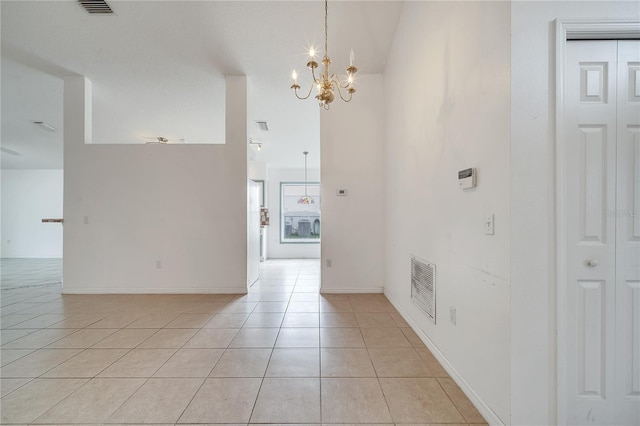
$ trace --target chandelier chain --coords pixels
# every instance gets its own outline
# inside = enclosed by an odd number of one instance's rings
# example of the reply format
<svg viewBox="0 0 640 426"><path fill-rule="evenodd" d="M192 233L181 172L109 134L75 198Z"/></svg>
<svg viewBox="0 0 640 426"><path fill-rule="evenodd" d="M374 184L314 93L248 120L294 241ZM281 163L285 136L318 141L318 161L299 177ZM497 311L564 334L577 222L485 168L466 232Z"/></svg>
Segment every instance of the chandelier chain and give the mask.
<svg viewBox="0 0 640 426"><path fill-rule="evenodd" d="M328 0L325 0L325 56L328 57Z"/></svg>
<svg viewBox="0 0 640 426"><path fill-rule="evenodd" d="M302 154L304 154L305 162L305 198L307 195L307 158L308 152L306 151Z"/></svg>

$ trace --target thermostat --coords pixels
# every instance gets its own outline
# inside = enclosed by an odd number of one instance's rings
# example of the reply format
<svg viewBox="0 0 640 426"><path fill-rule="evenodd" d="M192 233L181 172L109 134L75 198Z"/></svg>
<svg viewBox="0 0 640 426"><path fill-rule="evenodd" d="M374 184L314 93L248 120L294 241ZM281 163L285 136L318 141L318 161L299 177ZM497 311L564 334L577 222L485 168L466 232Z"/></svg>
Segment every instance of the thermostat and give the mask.
<svg viewBox="0 0 640 426"><path fill-rule="evenodd" d="M467 189L472 188L476 186L476 177L477 173L475 168L467 168L458 172L458 181L460 189Z"/></svg>

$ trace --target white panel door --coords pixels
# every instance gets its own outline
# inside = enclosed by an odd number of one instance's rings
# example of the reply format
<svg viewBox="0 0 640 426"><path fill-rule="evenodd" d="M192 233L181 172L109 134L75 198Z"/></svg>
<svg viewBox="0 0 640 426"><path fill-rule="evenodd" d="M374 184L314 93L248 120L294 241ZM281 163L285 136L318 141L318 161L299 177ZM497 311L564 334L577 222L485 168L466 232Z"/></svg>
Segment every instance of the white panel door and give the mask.
<svg viewBox="0 0 640 426"><path fill-rule="evenodd" d="M607 211L615 209L616 125L616 41L599 41L595 42L567 42L565 104L567 155L567 209L568 315L568 406L569 424L608 424L613 413L611 406L611 390L614 386L615 300L615 220L608 216Z"/></svg>
<svg viewBox="0 0 640 426"><path fill-rule="evenodd" d="M616 284L617 310L616 329L617 333L616 362L617 371L616 390L616 419L619 424L640 424L640 41L618 41L618 49L617 146L616 251Z"/></svg>
<svg viewBox="0 0 640 426"><path fill-rule="evenodd" d="M638 77L629 70L639 62L629 59L639 46L637 42L620 42L621 50L628 49L626 61L618 57L619 41L572 41L567 43L565 86L565 134L567 158L566 203L567 219L567 312L568 424L638 424L640 420L640 406L638 402L638 379L629 378L638 372L638 320L640 271L638 267L640 256L636 231L638 218L633 206L639 198L638 165L636 146L639 115L635 92L628 84Z"/></svg>

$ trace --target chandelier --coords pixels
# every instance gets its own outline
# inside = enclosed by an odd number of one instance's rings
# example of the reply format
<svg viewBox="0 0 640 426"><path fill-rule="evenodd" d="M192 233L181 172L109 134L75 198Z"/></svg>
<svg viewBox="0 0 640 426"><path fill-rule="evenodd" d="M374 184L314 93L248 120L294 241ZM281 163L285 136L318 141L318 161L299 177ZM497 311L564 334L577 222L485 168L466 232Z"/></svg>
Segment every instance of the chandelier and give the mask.
<svg viewBox="0 0 640 426"><path fill-rule="evenodd" d="M313 198L307 195L307 159L308 151L304 151L303 154L304 154L305 162L305 182L304 189L305 187L305 192L304 196L298 199L297 203L300 204L314 204L315 202Z"/></svg>
<svg viewBox="0 0 640 426"><path fill-rule="evenodd" d="M295 70L292 73L293 83L291 87L298 99L304 100L309 98L315 85L318 94L314 97L319 101L319 105L325 109L328 110L332 101L334 100L336 90L342 101L349 102L352 98L353 94L356 90L353 85L355 72L357 72L357 68L353 64L354 54L352 49L350 53L350 65L347 69L347 79L345 83L342 83L336 74L330 74L329 67L332 62L328 54L328 44L327 40L328 28L327 24L328 6L328 0L325 0L325 43L324 56L321 61L324 65L324 72L316 78L315 69L319 66L315 59L316 51L312 46L309 51L310 60L306 65L311 71L313 81L309 90L306 96L300 96L298 93L299 86L297 80L297 74ZM348 93L348 99L342 94L342 88Z"/></svg>

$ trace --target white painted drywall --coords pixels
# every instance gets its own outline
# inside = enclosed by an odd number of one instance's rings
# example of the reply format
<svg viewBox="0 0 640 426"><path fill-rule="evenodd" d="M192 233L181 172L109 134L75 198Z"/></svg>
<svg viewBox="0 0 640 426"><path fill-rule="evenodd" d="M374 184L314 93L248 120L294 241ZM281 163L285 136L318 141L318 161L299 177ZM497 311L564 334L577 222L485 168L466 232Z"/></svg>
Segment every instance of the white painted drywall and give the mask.
<svg viewBox="0 0 640 426"><path fill-rule="evenodd" d="M621 2L607 1L559 2L518 2L511 4L511 174L510 178L512 227L511 242L511 276L512 280L511 309L511 352L512 424L557 424L556 414L555 339L556 316L555 249L555 123L555 81L554 20L558 18L640 19L640 5L637 1Z"/></svg>
<svg viewBox="0 0 640 426"><path fill-rule="evenodd" d="M510 3L506 2L406 2L403 8L384 78L385 88L378 101L386 104L385 179L385 248L386 270L385 293L432 343L456 378L462 384L490 422L510 423L510 305L509 130ZM437 324L432 324L410 300L410 254L436 264L437 294ZM478 187L464 191L458 187L457 172L470 167L478 168ZM495 235L484 234L485 213L495 214ZM457 326L450 323L448 310L452 305L457 310Z"/></svg>
<svg viewBox="0 0 640 426"><path fill-rule="evenodd" d="M384 122L384 103L380 101L380 94L384 86L382 75L359 75L357 79L357 90L351 102L347 103L337 100L332 103L330 110L321 112L320 120L323 211L322 272L322 292L382 292L384 284L384 187L383 164ZM337 189L346 189L348 196L336 196ZM327 267L327 259L331 262L331 267Z"/></svg>
<svg viewBox="0 0 640 426"><path fill-rule="evenodd" d="M61 258L63 246L63 225L59 223L42 223L42 218L63 218L63 170L53 170L9 169L1 171L2 193L2 233L1 258Z"/></svg>
<svg viewBox="0 0 640 426"><path fill-rule="evenodd" d="M248 167L247 171L249 179L254 180L267 180L267 170L266 163L262 162L252 161L248 161ZM253 149L252 147L247 149Z"/></svg>
<svg viewBox="0 0 640 426"><path fill-rule="evenodd" d="M299 169L268 169L268 181L265 182L267 194L267 204L269 209L270 219L270 224L267 230L267 256L271 259L279 259L288 258L293 259L314 258L312 259L320 258L320 244L314 243L280 243L280 193L281 183L292 182L304 182L304 168ZM307 169L307 176L308 182L320 182L320 169ZM304 165L304 157L301 152L306 149L303 144L300 149L300 162ZM319 152L308 149L309 156L319 155ZM321 222L323 227L324 218L321 215Z"/></svg>
<svg viewBox="0 0 640 426"><path fill-rule="evenodd" d="M90 83L81 77L65 78L65 185L64 204L65 220L64 235L63 292L68 293L246 293L247 223L246 77L227 77L227 90L234 96L226 96L226 145L99 145L83 144L87 134L85 104L90 101Z"/></svg>

